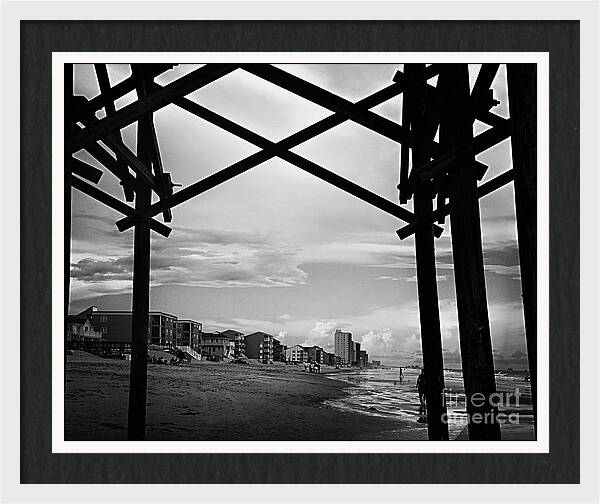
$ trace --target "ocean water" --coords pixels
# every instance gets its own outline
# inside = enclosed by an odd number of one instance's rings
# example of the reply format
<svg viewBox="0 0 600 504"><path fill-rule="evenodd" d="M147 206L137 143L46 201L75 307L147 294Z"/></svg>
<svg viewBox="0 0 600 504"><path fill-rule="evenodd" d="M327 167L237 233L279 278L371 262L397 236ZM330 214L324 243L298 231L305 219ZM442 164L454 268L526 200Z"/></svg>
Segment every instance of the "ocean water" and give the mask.
<svg viewBox="0 0 600 504"><path fill-rule="evenodd" d="M327 406L342 410L358 412L366 415L393 418L408 422L410 428L417 436L427 438L427 424L418 422L420 404L416 386L419 369L404 369L404 378L399 381L399 368L389 369L367 369L360 371L356 370L329 375L330 378L345 381L356 386L347 388L348 395L338 399L326 401ZM501 425L502 439L534 439L533 420L531 406L530 384L524 381L524 372L505 373L496 373L497 391L511 394L499 408L501 413L511 414L510 420ZM462 375L459 371L445 370L444 375L446 390L449 435L451 439L467 439L467 426L468 420L463 393ZM516 390L519 394L518 403L514 394Z"/></svg>

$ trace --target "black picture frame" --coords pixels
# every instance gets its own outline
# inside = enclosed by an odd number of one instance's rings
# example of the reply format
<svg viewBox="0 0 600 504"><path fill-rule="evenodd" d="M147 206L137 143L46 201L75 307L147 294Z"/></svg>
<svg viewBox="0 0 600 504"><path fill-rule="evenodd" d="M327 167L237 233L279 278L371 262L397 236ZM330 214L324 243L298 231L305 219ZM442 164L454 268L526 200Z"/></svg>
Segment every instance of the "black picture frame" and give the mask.
<svg viewBox="0 0 600 504"><path fill-rule="evenodd" d="M579 483L579 447L579 351L579 183L579 21L161 21L21 21L21 351L21 483L449 483ZM51 282L52 260L50 247L43 246L52 242L52 197L63 197L52 193L51 64L53 51L257 51L395 51L522 51L549 52L550 65L550 233L550 312L550 452L546 454L414 454L52 454L51 443Z"/></svg>

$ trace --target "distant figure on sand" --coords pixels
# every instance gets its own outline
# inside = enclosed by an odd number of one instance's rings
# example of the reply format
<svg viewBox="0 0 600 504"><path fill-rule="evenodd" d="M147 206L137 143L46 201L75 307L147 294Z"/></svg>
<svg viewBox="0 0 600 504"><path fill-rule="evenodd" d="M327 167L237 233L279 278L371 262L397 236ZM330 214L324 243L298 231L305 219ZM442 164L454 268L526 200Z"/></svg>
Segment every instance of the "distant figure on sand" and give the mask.
<svg viewBox="0 0 600 504"><path fill-rule="evenodd" d="M399 372L399 381L402 382L403 380L403 369L404 368L400 367Z"/></svg>
<svg viewBox="0 0 600 504"><path fill-rule="evenodd" d="M426 402L425 395L425 380L424 371L422 367L416 383L420 401L420 411L421 413L425 411L425 406Z"/></svg>

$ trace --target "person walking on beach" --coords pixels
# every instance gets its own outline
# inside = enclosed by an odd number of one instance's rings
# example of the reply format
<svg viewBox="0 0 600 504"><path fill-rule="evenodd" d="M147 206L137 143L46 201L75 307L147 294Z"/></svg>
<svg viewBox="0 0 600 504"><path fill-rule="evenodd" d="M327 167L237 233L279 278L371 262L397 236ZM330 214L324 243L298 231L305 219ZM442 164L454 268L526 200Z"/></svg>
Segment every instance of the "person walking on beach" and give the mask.
<svg viewBox="0 0 600 504"><path fill-rule="evenodd" d="M400 367L399 372L399 381L402 382L403 380L403 369L404 368Z"/></svg>
<svg viewBox="0 0 600 504"><path fill-rule="evenodd" d="M422 367L420 373L417 379L416 386L418 391L420 403L420 411L422 414L425 410L426 401L425 396L425 377L423 368Z"/></svg>

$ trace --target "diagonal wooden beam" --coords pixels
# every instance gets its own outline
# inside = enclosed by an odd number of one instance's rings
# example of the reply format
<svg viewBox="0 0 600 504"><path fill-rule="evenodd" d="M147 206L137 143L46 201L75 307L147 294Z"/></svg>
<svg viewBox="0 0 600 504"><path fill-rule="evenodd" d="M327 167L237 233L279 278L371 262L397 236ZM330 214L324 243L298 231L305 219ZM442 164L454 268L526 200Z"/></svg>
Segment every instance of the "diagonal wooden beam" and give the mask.
<svg viewBox="0 0 600 504"><path fill-rule="evenodd" d="M123 170L116 160L102 146L95 142L86 146L85 151L109 171L115 175L121 182L120 182L124 189L126 201L133 201L134 197L134 192L136 188L136 181L127 168Z"/></svg>
<svg viewBox="0 0 600 504"><path fill-rule="evenodd" d="M75 158L71 158L68 162L70 163L70 172L71 172L95 184L99 182L103 174L102 171L80 160Z"/></svg>
<svg viewBox="0 0 600 504"><path fill-rule="evenodd" d="M303 139L306 135L304 131L294 134L295 139L292 144L289 137L279 142L275 143L233 122L186 98L178 98L173 103L225 130L263 149L259 152L235 164L192 185L175 194L170 198L165 199L165 203L181 198L181 203L237 175L250 168L243 164L241 172L239 164L253 158L253 163L260 158L263 163L266 156L272 157L277 156L320 178L370 204L407 222L411 222L415 218L411 212L380 196L367 190L356 184L288 150L295 145L298 140ZM117 227L122 231L134 225L137 219L144 218L140 216L122 219L117 222ZM325 125L333 127L331 118L336 116L331 116L307 128L312 132L317 131ZM148 209L148 213L155 215L163 209L156 210L163 205L159 202ZM435 225L435 234L439 236L443 230ZM373 100L369 97L363 101L369 105ZM389 93L378 93L382 98ZM342 122L346 119L342 116L338 120Z"/></svg>
<svg viewBox="0 0 600 504"><path fill-rule="evenodd" d="M430 157L436 157L440 152L439 146L436 142L417 139L414 134L409 131L403 126L355 104L320 87L306 81L274 66L266 64L247 64L240 67L249 72L310 101L335 112L345 115L351 120L396 142L401 143L406 142L412 147L422 148Z"/></svg>
<svg viewBox="0 0 600 504"><path fill-rule="evenodd" d="M99 87L101 93L100 97L107 97L111 89L110 81L106 64L99 63L95 63L94 67ZM106 117L110 117L117 111L114 103L114 99L105 98L103 102ZM126 201L133 201L133 197L134 193L131 184L126 184L121 178L121 183ZM123 159L119 157L115 161L119 171L124 174L130 174L127 166ZM115 137L120 143L123 143L122 135L120 131ZM90 116L97 120L95 113Z"/></svg>
<svg viewBox="0 0 600 504"><path fill-rule="evenodd" d="M105 154L104 148L100 147L97 142L91 142L84 148L91 153L95 151L94 157L100 160L96 155L101 156L106 162L101 162L108 168L110 165L112 171L121 181L125 192L126 200L132 200L132 188L139 186L139 180L132 177L129 172L128 166L130 166L136 173L140 175L140 179L152 188L158 195L162 194L158 185L150 170L145 165L124 143L121 137L111 133L102 139L103 143L115 153L117 159L112 158L109 154ZM92 115L80 119L78 126L84 133L86 129L92 128L103 121ZM77 102L86 100L80 96L81 100L77 100Z"/></svg>
<svg viewBox="0 0 600 504"><path fill-rule="evenodd" d="M289 150L278 152L278 157L321 179L390 214L405 221L410 222L414 219L413 213L386 199L348 180ZM187 111L263 149L275 149L275 143L188 99L181 97L172 102Z"/></svg>
<svg viewBox="0 0 600 504"><path fill-rule="evenodd" d="M500 65L499 63L484 63L481 67L478 74L471 93L471 97L479 97L485 94L489 88L490 88L497 73Z"/></svg>
<svg viewBox="0 0 600 504"><path fill-rule="evenodd" d="M344 123L348 118L341 114L333 114L293 134L278 142L275 147L255 153L179 191L164 201L160 201L151 206L147 211L141 212L130 218L123 219L117 222L117 227L122 231L149 217L157 214L168 208L176 206L226 181L231 179L260 164L272 158L277 156L278 152L291 149L332 128ZM368 108L376 106L400 94L405 89L402 85L394 83L357 102L358 105Z"/></svg>
<svg viewBox="0 0 600 504"><path fill-rule="evenodd" d="M402 240L412 235L419 226L429 224L449 215L451 208L451 203L440 206L426 217L420 218L398 230L396 232L400 239ZM514 169L509 169L491 180L481 185L477 189L477 195L479 199L493 192L514 180Z"/></svg>
<svg viewBox="0 0 600 504"><path fill-rule="evenodd" d="M79 121L79 117L85 117L90 115L95 115L96 111L104 107L107 101L114 101L124 96L136 88L136 83L134 77L130 76L104 92L92 98L86 103L80 106L77 113L73 117L75 122ZM154 78L175 66L174 64L145 64L146 67L151 67L151 73Z"/></svg>
<svg viewBox="0 0 600 504"><path fill-rule="evenodd" d="M168 183L168 177L165 177L154 121L153 114L151 113L147 115L147 131L149 136L147 149L149 157L154 170L154 175L157 183L163 196L167 196L172 195L173 191L172 185ZM137 91L139 97L144 98L148 96L153 83L152 77L147 70L146 65L140 64L131 64L133 74L137 81ZM164 222L172 222L172 214L171 209L168 209L162 213Z"/></svg>
<svg viewBox="0 0 600 504"><path fill-rule="evenodd" d="M468 151L475 155L479 154L510 137L511 133L511 121L492 114L494 117L495 127L484 132L476 136L473 140L458 147L448 151L442 155L415 168L411 172L411 178L419 177L423 181L434 179L439 176L444 174L455 167L458 156L462 151ZM482 163L476 161L475 164L480 174L484 174L487 167ZM488 114L483 114L482 117L487 117Z"/></svg>
<svg viewBox="0 0 600 504"><path fill-rule="evenodd" d="M72 187L113 209L125 215L132 215L135 210L133 208L110 195L89 184L77 177L71 175L70 179ZM150 219L150 227L155 231L165 237L168 237L171 231L171 228L154 219Z"/></svg>
<svg viewBox="0 0 600 504"><path fill-rule="evenodd" d="M156 111L172 102L172 100L180 96L184 96L234 71L239 65L227 64L208 64L162 88L150 96L139 100L121 109L111 117L105 118L84 131L65 141L65 153L72 153L84 147L89 143L102 138L136 121L138 117L144 114Z"/></svg>

